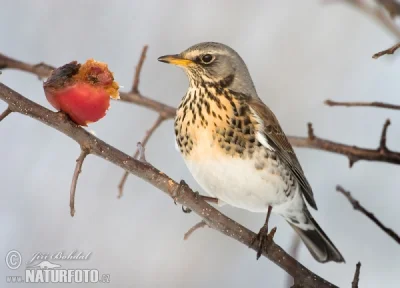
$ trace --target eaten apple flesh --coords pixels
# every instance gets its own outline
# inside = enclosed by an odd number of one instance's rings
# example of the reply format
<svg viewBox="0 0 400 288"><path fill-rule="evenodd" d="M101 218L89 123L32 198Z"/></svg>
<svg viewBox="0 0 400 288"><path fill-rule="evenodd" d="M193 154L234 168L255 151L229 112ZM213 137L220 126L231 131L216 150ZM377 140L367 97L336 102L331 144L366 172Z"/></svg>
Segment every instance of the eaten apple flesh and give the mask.
<svg viewBox="0 0 400 288"><path fill-rule="evenodd" d="M110 106L110 97L118 99L118 92L119 86L114 80L113 74L109 71L106 64L92 60L88 60L85 64L81 65L76 62L72 62L54 70L52 74L44 84L45 95L47 99L54 108L67 114L78 125L84 126L97 121L105 116L107 111Z"/></svg>

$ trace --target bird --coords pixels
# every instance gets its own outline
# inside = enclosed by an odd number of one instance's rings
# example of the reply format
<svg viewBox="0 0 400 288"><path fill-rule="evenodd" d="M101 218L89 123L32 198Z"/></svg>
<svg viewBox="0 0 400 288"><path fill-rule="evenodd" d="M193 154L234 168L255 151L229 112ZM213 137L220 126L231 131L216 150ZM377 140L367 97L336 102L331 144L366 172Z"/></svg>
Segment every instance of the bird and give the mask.
<svg viewBox="0 0 400 288"><path fill-rule="evenodd" d="M290 143L273 112L259 97L245 62L236 51L226 45L215 42L204 42L192 46L180 53L162 56L157 59L162 62L179 66L185 71L189 81L189 87L177 110L174 122L176 144L190 172L201 187L221 206L226 204L253 212L266 213L265 222L252 243L258 240L257 260L268 245L268 223L271 212L282 216L298 234L314 258L319 262L345 262L343 256L313 218L306 203L313 208L317 208L312 189Z"/></svg>

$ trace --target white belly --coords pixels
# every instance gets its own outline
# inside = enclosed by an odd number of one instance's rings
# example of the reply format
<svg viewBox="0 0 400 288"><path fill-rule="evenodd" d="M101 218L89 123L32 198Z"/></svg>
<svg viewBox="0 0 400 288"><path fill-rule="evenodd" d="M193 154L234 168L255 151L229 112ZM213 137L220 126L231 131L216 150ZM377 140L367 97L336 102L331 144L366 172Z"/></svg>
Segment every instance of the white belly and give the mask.
<svg viewBox="0 0 400 288"><path fill-rule="evenodd" d="M201 144L196 146L192 151L190 156L185 159L186 164L193 176L202 188L209 194L230 205L248 210L254 212L266 212L269 206L276 206L284 203L290 201L285 194L284 191L287 187L273 162L264 158L264 151L255 152L252 159L245 159L234 157L224 154L213 148L214 143L205 135L201 138ZM266 162L263 169L256 169L256 163L257 159L265 159Z"/></svg>

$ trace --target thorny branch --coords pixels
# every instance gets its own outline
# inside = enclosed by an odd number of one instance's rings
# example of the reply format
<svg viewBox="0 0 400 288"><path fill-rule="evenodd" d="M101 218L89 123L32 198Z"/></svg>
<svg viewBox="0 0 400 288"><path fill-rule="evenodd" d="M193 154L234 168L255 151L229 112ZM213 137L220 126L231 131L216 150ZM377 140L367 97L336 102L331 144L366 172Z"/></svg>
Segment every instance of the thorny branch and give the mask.
<svg viewBox="0 0 400 288"><path fill-rule="evenodd" d="M328 99L329 100L325 100L325 104L332 107L335 106L354 107L372 107L383 108L387 109L400 110L400 105L396 105L388 103L378 102L339 102Z"/></svg>
<svg viewBox="0 0 400 288"><path fill-rule="evenodd" d="M308 137L288 136L289 141L293 146L316 149L344 155L349 158L351 166L357 161L362 160L384 162L400 165L400 153L388 150L387 152L383 153L375 149L360 148L356 146L348 145L331 141L317 137L311 133L310 135L310 124L308 124L309 134L308 132ZM138 92L139 93L128 93L120 92L120 100L143 106L156 112L166 120L174 117L176 109L172 107L146 97ZM52 69L48 68L47 71L34 69L35 65L31 65L21 62L0 54L0 67L20 70L32 73L40 77L47 77L51 73ZM119 192L124 184L121 185L122 179L119 185ZM143 137L142 142L144 146L146 142ZM41 67L52 67L45 64Z"/></svg>
<svg viewBox="0 0 400 288"><path fill-rule="evenodd" d="M198 215L212 228L224 234L229 237L249 246L256 235L245 227L232 220L204 201L199 197L186 185L178 190L179 184L150 164L135 159L108 144L91 134L68 119L61 113L55 113L43 107L28 99L1 83L0 84L0 98L7 103L12 111L31 117L61 132L71 138L83 147L87 149L88 154L95 155L105 160L114 164L149 183L164 192L180 204L189 208ZM313 273L289 255L279 246L272 241L267 251L262 251L262 255L269 259L296 279L297 284L301 283L302 287L337 287ZM257 250L258 245L258 241L251 246L252 250ZM172 195L174 191L180 191L178 195Z"/></svg>
<svg viewBox="0 0 400 288"><path fill-rule="evenodd" d="M399 43L387 49L374 54L372 57L372 58L376 59L384 55L390 54L394 54L395 51L399 48L400 48L400 43Z"/></svg>
<svg viewBox="0 0 400 288"><path fill-rule="evenodd" d="M81 172L83 163L85 159L89 152L86 148L81 147L81 151L80 155L76 161L76 165L73 176L71 184L70 193L70 215L73 217L75 214L75 196L77 183L79 175Z"/></svg>
<svg viewBox="0 0 400 288"><path fill-rule="evenodd" d="M352 288L358 288L360 273L361 263L359 262L356 264L356 268L353 281L352 284Z"/></svg>
<svg viewBox="0 0 400 288"><path fill-rule="evenodd" d="M388 228L381 223L374 215L374 214L365 209L359 202L351 196L350 192L346 191L345 189L338 185L337 187L336 185L336 190L344 195L352 205L354 209L359 211L366 216L371 220L387 234L392 238L399 244L400 244L400 236L393 231L392 229Z"/></svg>

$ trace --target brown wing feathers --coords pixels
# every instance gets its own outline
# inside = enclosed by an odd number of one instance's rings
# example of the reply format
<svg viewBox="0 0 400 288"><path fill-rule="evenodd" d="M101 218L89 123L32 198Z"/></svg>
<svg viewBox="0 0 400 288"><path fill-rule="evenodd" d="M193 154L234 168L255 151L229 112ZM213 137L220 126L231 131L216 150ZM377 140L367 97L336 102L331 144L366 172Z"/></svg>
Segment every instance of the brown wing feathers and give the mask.
<svg viewBox="0 0 400 288"><path fill-rule="evenodd" d="M252 97L249 102L250 107L253 109L262 120L264 125L264 132L266 137L269 141L269 144L274 148L277 155L282 162L287 165L299 182L305 197L310 206L317 209L313 194L312 189L306 178L299 162L290 143L281 128L277 119L271 110L260 100Z"/></svg>

